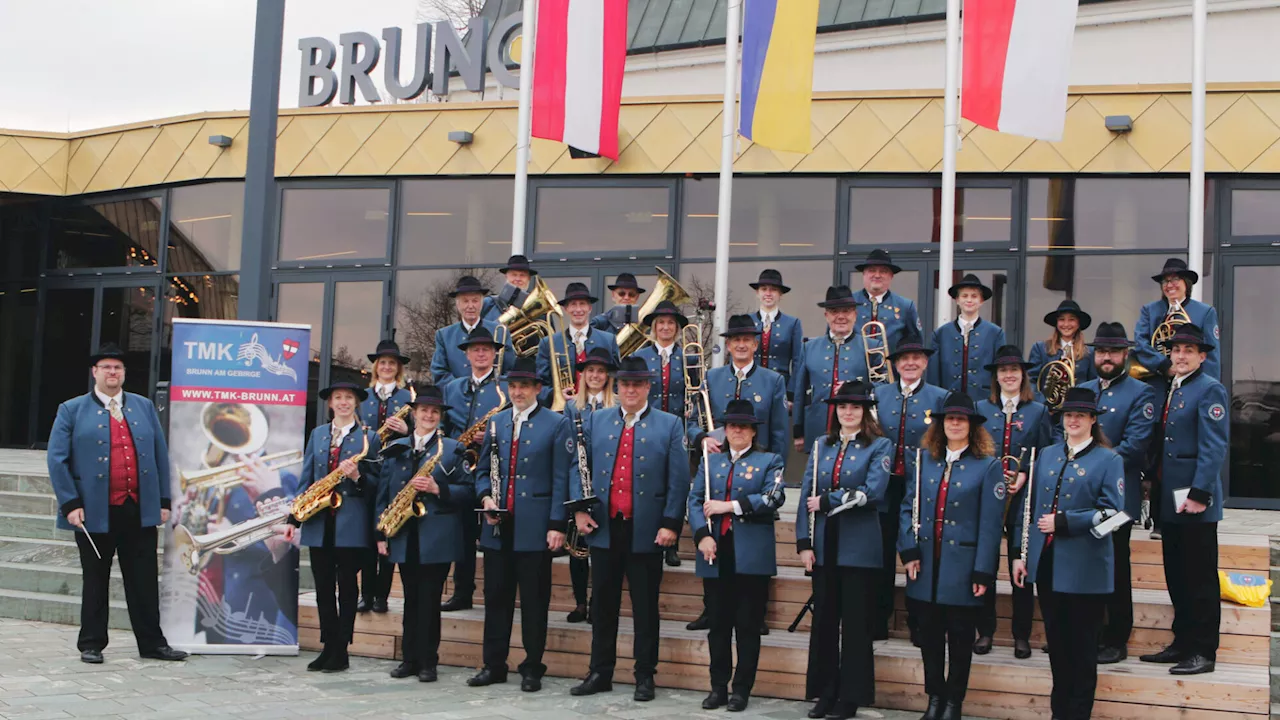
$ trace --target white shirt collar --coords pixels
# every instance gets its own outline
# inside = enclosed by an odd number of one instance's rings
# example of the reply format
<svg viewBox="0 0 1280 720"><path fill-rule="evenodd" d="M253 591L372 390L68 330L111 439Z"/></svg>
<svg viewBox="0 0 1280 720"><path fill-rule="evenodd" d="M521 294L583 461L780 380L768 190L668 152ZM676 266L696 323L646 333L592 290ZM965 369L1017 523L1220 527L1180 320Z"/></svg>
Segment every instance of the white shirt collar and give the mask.
<svg viewBox="0 0 1280 720"><path fill-rule="evenodd" d="M646 403L634 413L634 418L632 422L633 423L638 420L638 418L644 415L648 408L647 400ZM619 410L624 420L628 414L626 410L619 405Z"/></svg>
<svg viewBox="0 0 1280 720"><path fill-rule="evenodd" d="M780 312L778 309L768 310L761 308L759 312L763 326L767 327L775 321Z"/></svg>
<svg viewBox="0 0 1280 720"><path fill-rule="evenodd" d="M842 442L854 442L857 438L860 433L860 429L859 431L855 431L851 434L840 433L840 438Z"/></svg>
<svg viewBox="0 0 1280 720"><path fill-rule="evenodd" d="M666 346L664 346L655 341L654 346L660 357L664 362L669 360L674 350L675 346L674 342Z"/></svg>
<svg viewBox="0 0 1280 720"><path fill-rule="evenodd" d="M1175 376L1173 383L1173 389L1181 388L1179 387L1195 372L1182 375Z"/></svg>
<svg viewBox="0 0 1280 720"><path fill-rule="evenodd" d="M384 389L385 391L385 396L388 397L394 393L398 386L395 382L387 383L378 382L375 387L375 391L380 398L384 396Z"/></svg>
<svg viewBox="0 0 1280 720"><path fill-rule="evenodd" d="M493 373L493 369L492 368L482 376L477 377L473 372L472 377L472 383L475 387L485 382Z"/></svg>
<svg viewBox="0 0 1280 720"><path fill-rule="evenodd" d="M1093 441L1092 437L1089 437L1080 444L1078 445L1068 445L1069 452L1069 456L1072 457L1078 456L1080 452L1087 448Z"/></svg>
<svg viewBox="0 0 1280 720"><path fill-rule="evenodd" d="M730 449L731 462L735 463L742 457L751 451L751 447L749 446L741 450L734 450Z"/></svg>
<svg viewBox="0 0 1280 720"><path fill-rule="evenodd" d="M946 462L951 463L956 462L968 448L967 445L959 450L953 450L947 449L946 454Z"/></svg>
<svg viewBox="0 0 1280 720"><path fill-rule="evenodd" d="M736 378L745 378L746 375L752 371L754 364L754 360L749 360L745 367L739 368L731 359L730 363L732 370Z"/></svg>
<svg viewBox="0 0 1280 720"><path fill-rule="evenodd" d="M1009 396L1001 392L1000 394L1002 410L1008 408L1012 405L1013 409L1016 410L1020 401L1020 396L1018 395Z"/></svg>
<svg viewBox="0 0 1280 720"><path fill-rule="evenodd" d="M605 393L601 392L590 395L587 399L588 404L592 406L602 406L604 401L604 394Z"/></svg>
<svg viewBox="0 0 1280 720"><path fill-rule="evenodd" d="M843 344L849 341L853 334L852 332L838 339L830 328L828 330L828 336L830 340L834 343L839 344Z"/></svg>
<svg viewBox="0 0 1280 720"><path fill-rule="evenodd" d="M482 320L477 320L477 322L473 324L469 324L465 319L460 320L460 324L464 330L467 335L477 327L481 324Z"/></svg>
<svg viewBox="0 0 1280 720"><path fill-rule="evenodd" d="M957 318L959 324L962 329L967 329L971 330L976 324L980 320L980 316L976 317L972 320L969 320L961 316Z"/></svg>
<svg viewBox="0 0 1280 720"><path fill-rule="evenodd" d="M422 435L418 435L415 431L414 438L414 447L415 451L421 451L425 446L431 442L437 431L434 428L431 432L424 436Z"/></svg>
<svg viewBox="0 0 1280 720"><path fill-rule="evenodd" d="M513 406L512 410L513 414L513 422L518 424L527 421L533 412L538 407L537 402L535 402L523 410L518 409Z"/></svg>
<svg viewBox="0 0 1280 720"><path fill-rule="evenodd" d="M353 420L345 426L337 426L338 432L337 440L335 444L339 444L344 440L346 436L350 434L355 425L355 421Z"/></svg>
<svg viewBox="0 0 1280 720"><path fill-rule="evenodd" d="M589 335L590 325L588 324L580 327L569 326L568 330L571 338L576 339L581 338L585 339Z"/></svg>
<svg viewBox="0 0 1280 720"><path fill-rule="evenodd" d="M899 381L901 392L905 395L914 393L919 387L923 381L923 377L917 379L914 383L908 385L902 380Z"/></svg>
<svg viewBox="0 0 1280 720"><path fill-rule="evenodd" d="M108 395L99 390L95 386L94 392L104 407L110 407L110 402L114 399L123 404L123 391L119 392L113 396Z"/></svg>
<svg viewBox="0 0 1280 720"><path fill-rule="evenodd" d="M868 290L867 292L868 298L875 304L883 304L883 303L888 291L883 292L877 296L871 294Z"/></svg>

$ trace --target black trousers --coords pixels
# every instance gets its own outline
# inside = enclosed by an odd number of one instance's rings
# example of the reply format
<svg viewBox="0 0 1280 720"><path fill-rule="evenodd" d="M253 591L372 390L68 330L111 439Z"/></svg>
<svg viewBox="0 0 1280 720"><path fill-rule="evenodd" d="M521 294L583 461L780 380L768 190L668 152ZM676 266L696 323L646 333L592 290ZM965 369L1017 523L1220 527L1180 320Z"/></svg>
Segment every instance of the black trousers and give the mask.
<svg viewBox="0 0 1280 720"><path fill-rule="evenodd" d="M419 564L417 527L414 521L409 529L408 550L405 563L399 565L404 596L402 651L404 661L414 663L421 667L434 668L438 663L438 653L441 636L441 598L443 586L448 576L449 563Z"/></svg>
<svg viewBox="0 0 1280 720"><path fill-rule="evenodd" d="M810 638L806 697L842 701L864 707L873 704L875 697L873 638L873 614L877 584L883 573L880 569L837 567L833 564L825 566L815 566L813 573L814 617Z"/></svg>
<svg viewBox="0 0 1280 720"><path fill-rule="evenodd" d="M321 640L326 644L333 643L340 649L345 650L352 640L359 593L357 575L368 551L364 548L333 547L331 542L322 547L310 547L310 562L315 583L317 608L321 629Z"/></svg>
<svg viewBox="0 0 1280 720"><path fill-rule="evenodd" d="M874 631L876 636L887 637L893 619L897 561L896 547L898 539L900 520L899 509L905 497L905 477L892 475L886 493L886 503L890 511L879 513L882 542L882 554L884 571L875 581L876 602ZM914 630L918 625L912 604L907 603L908 627Z"/></svg>
<svg viewBox="0 0 1280 720"><path fill-rule="evenodd" d="M109 596L110 574L114 555L118 554L123 580L128 612L139 652L145 654L168 645L160 626L157 562L157 528L142 527L139 507L135 501L127 500L124 504L110 507L108 533L93 533L92 538L103 557L99 560L83 531L75 532L82 573L81 627L77 646L80 651L105 649L108 643Z"/></svg>
<svg viewBox="0 0 1280 720"><path fill-rule="evenodd" d="M473 513L474 518L463 518L463 531L464 535L462 560L454 565L453 575L454 585L453 596L459 598L472 599L476 588L475 576L476 564L476 551L480 533L481 513Z"/></svg>
<svg viewBox="0 0 1280 720"><path fill-rule="evenodd" d="M517 667L520 674L542 678L547 668L542 662L546 643L552 579L552 559L550 551L516 552L511 549L514 530L512 523L503 523L500 537L502 550L484 550L484 591L485 613L483 636L483 662L485 667L500 673L506 673L517 591L519 593L522 643L525 650L525 660Z"/></svg>
<svg viewBox="0 0 1280 720"><path fill-rule="evenodd" d="M962 703L966 694L970 673L976 622L981 608L974 606L956 606L922 602L916 604L925 680L925 691L930 696L943 697L947 702ZM950 659L950 669L947 673L948 654Z"/></svg>
<svg viewBox="0 0 1280 720"><path fill-rule="evenodd" d="M708 639L710 659L710 679L712 688L727 688L731 680L734 694L749 696L754 685L758 668L761 645L760 627L763 619L770 577L761 575L744 575L736 572L736 557L733 533L729 532L717 543L716 555L719 577L704 579L710 622ZM737 672L734 674L733 643L735 632L737 639Z"/></svg>
<svg viewBox="0 0 1280 720"><path fill-rule="evenodd" d="M1130 539L1133 526L1131 522L1112 532L1114 552L1114 592L1106 597L1105 604L1106 619L1100 638L1100 645L1104 647L1125 648L1128 644L1132 631L1134 621L1132 593Z"/></svg>
<svg viewBox="0 0 1280 720"><path fill-rule="evenodd" d="M1034 612L1035 594L1032 585L1028 583L1023 588L1012 585L1012 634L1015 640L1030 641ZM981 637L993 637L997 628L997 595L995 587L990 587L983 597L983 605L977 615L977 634ZM1006 528L1007 567L1011 578L1014 557L1021 554L1021 527L1016 528L1010 523Z"/></svg>
<svg viewBox="0 0 1280 720"><path fill-rule="evenodd" d="M660 620L658 609L659 590L662 578L664 553L656 544L651 552L638 553L632 552L633 521L616 518L610 520L610 549L591 548L592 617L593 625L590 670L611 679L616 665L616 650L623 578L628 580L634 626L634 673L637 679L654 677L658 660Z"/></svg>
<svg viewBox="0 0 1280 720"><path fill-rule="evenodd" d="M1097 684L1097 637L1102 625L1106 596L1095 594L1058 593L1053 588L1053 557L1055 548L1049 547L1042 553L1037 573L1037 588L1049 651L1052 676L1051 709L1053 717L1062 720L1088 720L1091 716Z"/></svg>
<svg viewBox="0 0 1280 720"><path fill-rule="evenodd" d="M1174 609L1173 631L1174 635L1173 648L1202 656L1215 661L1219 642L1219 629L1221 616L1220 595L1218 576L1218 548L1217 523L1165 523L1162 528L1162 546L1166 583Z"/></svg>
<svg viewBox="0 0 1280 720"><path fill-rule="evenodd" d="M570 557L569 561L571 581L576 604L584 607L588 601L588 589L590 570L589 558L578 559Z"/></svg>
<svg viewBox="0 0 1280 720"><path fill-rule="evenodd" d="M386 600L389 595L393 579L394 569L394 564L387 558L378 554L375 548L366 553L361 571L361 590L363 598L370 602L377 600Z"/></svg>

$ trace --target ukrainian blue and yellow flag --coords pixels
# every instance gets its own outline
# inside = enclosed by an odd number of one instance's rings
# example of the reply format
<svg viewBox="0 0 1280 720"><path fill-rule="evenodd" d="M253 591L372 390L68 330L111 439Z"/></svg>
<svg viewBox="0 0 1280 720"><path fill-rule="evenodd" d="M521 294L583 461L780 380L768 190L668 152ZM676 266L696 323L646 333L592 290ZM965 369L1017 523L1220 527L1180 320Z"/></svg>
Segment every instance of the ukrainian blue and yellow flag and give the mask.
<svg viewBox="0 0 1280 720"><path fill-rule="evenodd" d="M814 59L819 0L746 0L743 33L743 44L740 134L756 143L776 150L805 153L812 151L810 112L812 97Z"/></svg>

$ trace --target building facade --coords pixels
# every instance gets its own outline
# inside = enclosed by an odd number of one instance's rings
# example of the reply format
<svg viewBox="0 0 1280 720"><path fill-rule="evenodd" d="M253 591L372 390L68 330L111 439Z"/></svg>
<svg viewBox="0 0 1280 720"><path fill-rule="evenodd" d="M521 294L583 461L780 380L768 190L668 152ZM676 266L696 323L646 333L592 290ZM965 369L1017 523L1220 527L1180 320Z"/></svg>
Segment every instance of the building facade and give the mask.
<svg viewBox="0 0 1280 720"><path fill-rule="evenodd" d="M1152 276L1169 256L1187 256L1190 99L1176 72L1176 32L1189 56L1189 22L1176 4L1131 0L1082 6L1076 74L1062 142L1030 141L963 124L955 218L939 218L943 101L926 79L941 78L940 3L864 2L824 1L810 155L779 153L740 140L733 203L729 310L754 310L749 282L765 267L778 268L793 290L783 302L811 335L821 331L820 300L827 284L861 282L853 268L871 247L886 247L903 268L892 289L917 301L927 331L934 325L935 297L953 281L936 276L940 223L956 224L956 276L973 271L996 292L983 311L1025 349L1049 334L1040 318L1065 298L1076 299L1094 318L1134 325L1140 306L1160 296ZM0 330L0 445L27 447L45 442L58 403L88 387L83 358L100 342L117 341L130 355L129 389L146 394L168 379L172 317L236 318L243 247L241 229L248 114L227 111L74 134L0 132ZM513 99L480 99L457 92L448 103L281 110L278 133L276 232L263 240L275 247L270 305L244 314L313 325L312 388L368 373L366 354L393 329L424 377L436 328L452 320L446 290L460 272L476 273L496 288L510 245L516 112ZM721 106L710 94L716 88L714 17L724 3L634 1L619 161L571 158L563 145L533 141L527 251L557 294L571 281L585 281L600 297L617 272L633 272L650 288L658 266L676 276L691 293L711 296L715 251ZM1222 42L1232 32L1280 35L1280 3L1212 3L1203 293L1222 316L1223 379L1232 393L1231 505L1280 508L1280 488L1264 470L1280 461L1280 382L1274 290L1280 281L1280 76L1248 61L1255 44ZM1103 125L1108 115L1130 115L1133 131L1117 135ZM1149 48L1151 54L1105 69L1128 48ZM473 133L466 145L448 139L454 129ZM229 148L209 143L214 134L232 138ZM516 3L494 3L492 12L512 12Z"/></svg>

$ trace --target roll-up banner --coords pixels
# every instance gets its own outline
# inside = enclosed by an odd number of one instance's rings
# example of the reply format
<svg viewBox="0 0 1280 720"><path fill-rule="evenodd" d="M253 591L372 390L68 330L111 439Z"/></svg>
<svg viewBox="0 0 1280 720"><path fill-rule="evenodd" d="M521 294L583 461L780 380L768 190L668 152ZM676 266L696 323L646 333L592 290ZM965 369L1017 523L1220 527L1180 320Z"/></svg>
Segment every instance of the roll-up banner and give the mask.
<svg viewBox="0 0 1280 720"><path fill-rule="evenodd" d="M280 535L298 485L304 450L311 326L176 318L173 322L169 431L172 513L165 533L161 601L163 630L171 646L191 652L225 654L297 654L299 550Z"/></svg>

